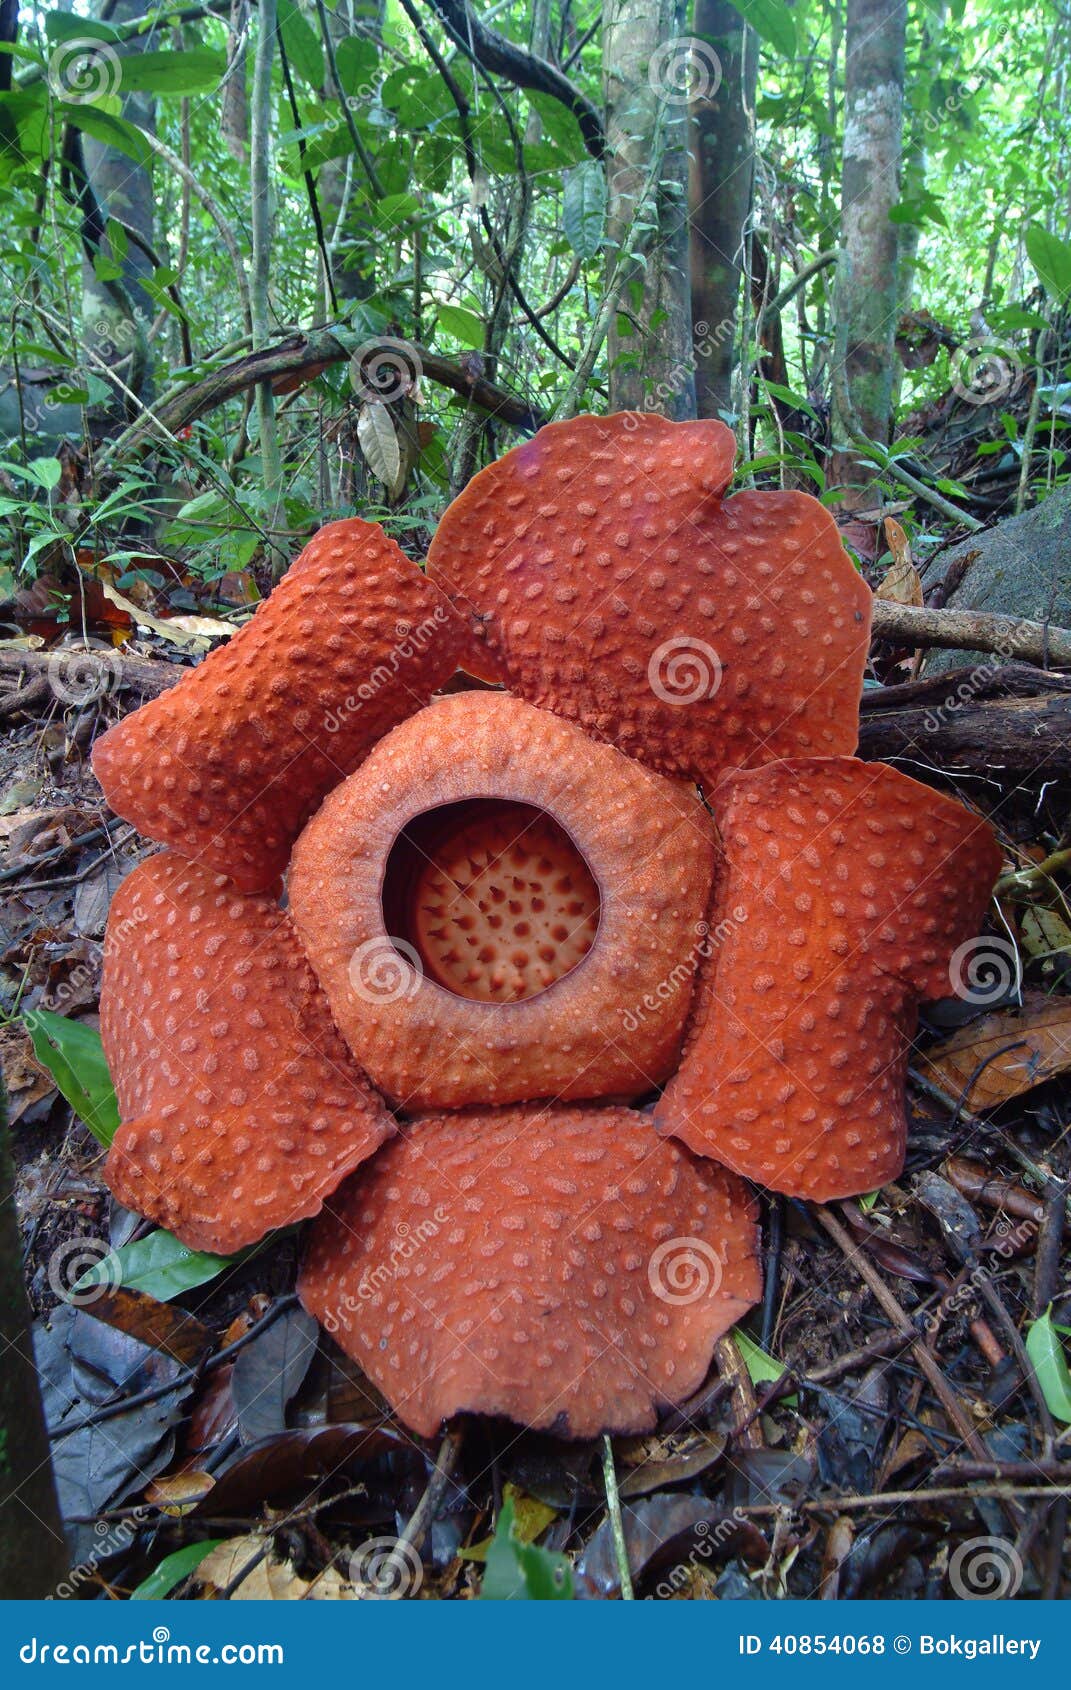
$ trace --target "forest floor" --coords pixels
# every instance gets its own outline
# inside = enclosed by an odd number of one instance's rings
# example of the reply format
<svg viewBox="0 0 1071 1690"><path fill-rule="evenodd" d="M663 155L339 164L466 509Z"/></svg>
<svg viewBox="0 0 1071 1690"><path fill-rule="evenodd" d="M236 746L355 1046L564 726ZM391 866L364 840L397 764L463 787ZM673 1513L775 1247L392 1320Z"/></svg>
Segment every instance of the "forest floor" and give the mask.
<svg viewBox="0 0 1071 1690"><path fill-rule="evenodd" d="M763 1198L765 1299L738 1339L722 1340L707 1386L648 1437L614 1440L613 1454L635 1594L671 1598L1054 1596L1071 1590L1067 1534L1071 1441L1057 1324L1071 1325L1071 1254L1065 1244L1071 1179L1071 948L1066 869L1053 869L1024 900L1001 904L1022 973L966 1016L924 1018L911 1064L909 1161L901 1179L875 1197L823 1207ZM438 1448L421 1442L396 1421L359 1369L299 1309L294 1293L298 1241L290 1234L170 1299L70 1293L85 1262L150 1230L111 1199L101 1180L102 1151L35 1057L22 1015L41 1008L95 1026L105 914L119 880L149 847L107 811L87 759L94 736L139 697L124 684L77 706L41 686L39 668L0 691L0 830L5 1018L0 1031L18 1173L18 1201L61 1499L71 1526L81 1597L124 1598L178 1549L173 1595L350 1596L368 1594L376 1544L403 1542L400 1595L454 1599L478 1595L493 1518L512 1497L518 1539L569 1554L578 1597L619 1595L622 1559L609 1521L602 1450L487 1422L461 1423ZM1020 791L1008 839L1020 864L1048 857L1059 834L1046 792ZM122 650L159 666L190 659L145 624ZM103 646L113 635L103 622L88 630ZM6 651L34 648L25 628Z"/></svg>

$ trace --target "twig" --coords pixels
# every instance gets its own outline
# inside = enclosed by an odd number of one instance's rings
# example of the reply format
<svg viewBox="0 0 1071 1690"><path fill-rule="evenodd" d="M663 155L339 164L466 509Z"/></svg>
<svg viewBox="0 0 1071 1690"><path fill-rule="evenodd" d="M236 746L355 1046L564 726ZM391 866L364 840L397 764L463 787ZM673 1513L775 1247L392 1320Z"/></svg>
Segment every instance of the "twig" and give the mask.
<svg viewBox="0 0 1071 1690"><path fill-rule="evenodd" d="M436 1519L440 1505L445 1496L461 1453L464 1439L464 1423L443 1437L429 1481L416 1509L398 1538L398 1549L410 1545L414 1551L419 1551L429 1530Z"/></svg>
<svg viewBox="0 0 1071 1690"><path fill-rule="evenodd" d="M812 1212L870 1289L876 1300L897 1328L906 1335L910 1334L912 1348L916 1361L939 1399L956 1431L964 1443L978 1459L985 1460L989 1453L963 1406L899 1302L851 1238L844 1226L825 1205L817 1204Z"/></svg>
<svg viewBox="0 0 1071 1690"><path fill-rule="evenodd" d="M609 1519L619 1577L622 1600L634 1600L634 1593L613 1455L612 1441L608 1434L604 1434L602 1460L604 1484Z"/></svg>

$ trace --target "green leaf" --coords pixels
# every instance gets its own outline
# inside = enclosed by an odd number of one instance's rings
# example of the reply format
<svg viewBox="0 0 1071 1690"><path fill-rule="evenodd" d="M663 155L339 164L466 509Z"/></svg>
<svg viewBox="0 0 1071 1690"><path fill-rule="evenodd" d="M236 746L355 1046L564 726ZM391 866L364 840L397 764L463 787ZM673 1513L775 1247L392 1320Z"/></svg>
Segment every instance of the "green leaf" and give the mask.
<svg viewBox="0 0 1071 1690"><path fill-rule="evenodd" d="M217 87L225 74L226 62L224 56L205 47L178 52L170 50L148 51L124 55L121 61L121 88L124 93L138 91L176 95L190 95L208 91Z"/></svg>
<svg viewBox="0 0 1071 1690"><path fill-rule="evenodd" d="M762 39L787 58L795 58L798 48L796 22L792 13L782 0L729 0L734 8L754 29Z"/></svg>
<svg viewBox="0 0 1071 1690"><path fill-rule="evenodd" d="M340 83L346 95L366 100L371 103L376 95L379 69L379 52L374 42L368 39L355 36L345 36L336 47L336 63Z"/></svg>
<svg viewBox="0 0 1071 1690"><path fill-rule="evenodd" d="M478 350L484 346L484 327L475 313L463 307L449 304L438 306L438 327L465 345Z"/></svg>
<svg viewBox="0 0 1071 1690"><path fill-rule="evenodd" d="M53 1077L60 1092L100 1143L108 1147L119 1125L118 1106L99 1035L96 1030L46 1010L39 1009L28 1012L24 1020L32 1041L35 1056Z"/></svg>
<svg viewBox="0 0 1071 1690"><path fill-rule="evenodd" d="M589 155L577 120L571 111L550 95L540 92L528 91L528 100L541 119L545 138L552 142L564 156L561 163L579 163Z"/></svg>
<svg viewBox="0 0 1071 1690"><path fill-rule="evenodd" d="M223 1257L191 1250L169 1232L159 1228L146 1237L127 1244L86 1271L73 1288L72 1294L82 1292L99 1283L137 1291L161 1301L167 1301L214 1278L237 1261L237 1256Z"/></svg>
<svg viewBox="0 0 1071 1690"><path fill-rule="evenodd" d="M48 42L60 42L72 39L96 39L116 44L122 40L122 34L111 26L65 10L49 11L45 18L45 34Z"/></svg>
<svg viewBox="0 0 1071 1690"><path fill-rule="evenodd" d="M111 146L140 165L148 165L151 161L151 151L141 131L133 124L99 106L85 103L61 103L57 109L57 116L106 145Z"/></svg>
<svg viewBox="0 0 1071 1690"><path fill-rule="evenodd" d="M786 1370L784 1365L771 1356L738 1327L734 1327L731 1334L738 1347L753 1384L758 1385L774 1383L782 1377ZM790 1407L796 1406L798 1399L794 1394L782 1399Z"/></svg>
<svg viewBox="0 0 1071 1690"><path fill-rule="evenodd" d="M565 173L563 201L563 229L572 249L582 260L597 256L602 244L607 206L607 188L605 171L601 163L589 158Z"/></svg>
<svg viewBox="0 0 1071 1690"><path fill-rule="evenodd" d="M504 1503L499 1515L494 1536L487 1550L485 1571L480 1594L483 1600L571 1600L573 1596L572 1570L567 1557L519 1542L515 1532L514 1503L510 1500Z"/></svg>
<svg viewBox="0 0 1071 1690"><path fill-rule="evenodd" d="M1051 234L1037 223L1029 225L1025 239L1027 253L1046 291L1062 304L1071 294L1071 243Z"/></svg>
<svg viewBox="0 0 1071 1690"><path fill-rule="evenodd" d="M279 0L278 13L278 26L287 58L294 73L315 90L323 89L325 82L325 64L322 43L317 33L292 0Z"/></svg>
<svg viewBox="0 0 1071 1690"><path fill-rule="evenodd" d="M1060 1330L1054 1324L1050 1305L1044 1314L1031 1324L1026 1336L1025 1347L1047 1405L1052 1415L1065 1423L1071 1423L1071 1378L1065 1353L1058 1334Z"/></svg>
<svg viewBox="0 0 1071 1690"><path fill-rule="evenodd" d="M129 1600L146 1600L164 1598L183 1579L193 1572L210 1551L225 1540L210 1539L188 1545L166 1556L159 1564L130 1594Z"/></svg>

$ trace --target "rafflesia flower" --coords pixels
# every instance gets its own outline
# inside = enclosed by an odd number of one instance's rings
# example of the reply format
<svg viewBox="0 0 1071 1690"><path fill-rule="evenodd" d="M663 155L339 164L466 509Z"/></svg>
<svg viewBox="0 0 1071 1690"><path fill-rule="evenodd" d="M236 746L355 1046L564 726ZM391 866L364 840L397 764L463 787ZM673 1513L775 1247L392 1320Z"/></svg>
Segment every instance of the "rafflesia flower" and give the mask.
<svg viewBox="0 0 1071 1690"><path fill-rule="evenodd" d="M904 1071L919 1000L948 994L950 961L976 931L1000 861L989 826L965 808L892 770L853 758L871 599L824 508L800 492L745 492L728 499L733 437L722 424L626 414L553 424L479 474L443 516L423 574L379 528L354 519L324 527L251 622L180 684L105 734L93 762L112 807L167 847L124 880L109 923L101 1020L122 1114L105 1173L116 1197L202 1250L233 1252L283 1225L312 1217L299 1294L418 1434L467 1409L574 1436L643 1430L702 1384L716 1341L759 1296L755 1206L744 1180L814 1200L865 1192L900 1174L905 1154ZM460 666L487 686L431 698Z"/></svg>

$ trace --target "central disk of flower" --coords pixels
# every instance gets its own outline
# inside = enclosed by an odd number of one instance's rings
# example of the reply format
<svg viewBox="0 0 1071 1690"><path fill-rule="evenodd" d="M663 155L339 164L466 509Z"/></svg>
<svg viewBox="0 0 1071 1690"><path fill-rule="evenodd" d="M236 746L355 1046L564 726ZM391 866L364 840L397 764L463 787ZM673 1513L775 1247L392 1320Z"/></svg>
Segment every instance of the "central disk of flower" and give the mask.
<svg viewBox="0 0 1071 1690"><path fill-rule="evenodd" d="M574 969L591 949L598 928L600 905L599 890L583 857L566 831L545 811L526 804L482 798L445 805L416 816L397 837L387 861L382 897L386 930L418 956L428 978L461 997L486 1002L517 1002L538 995Z"/></svg>

